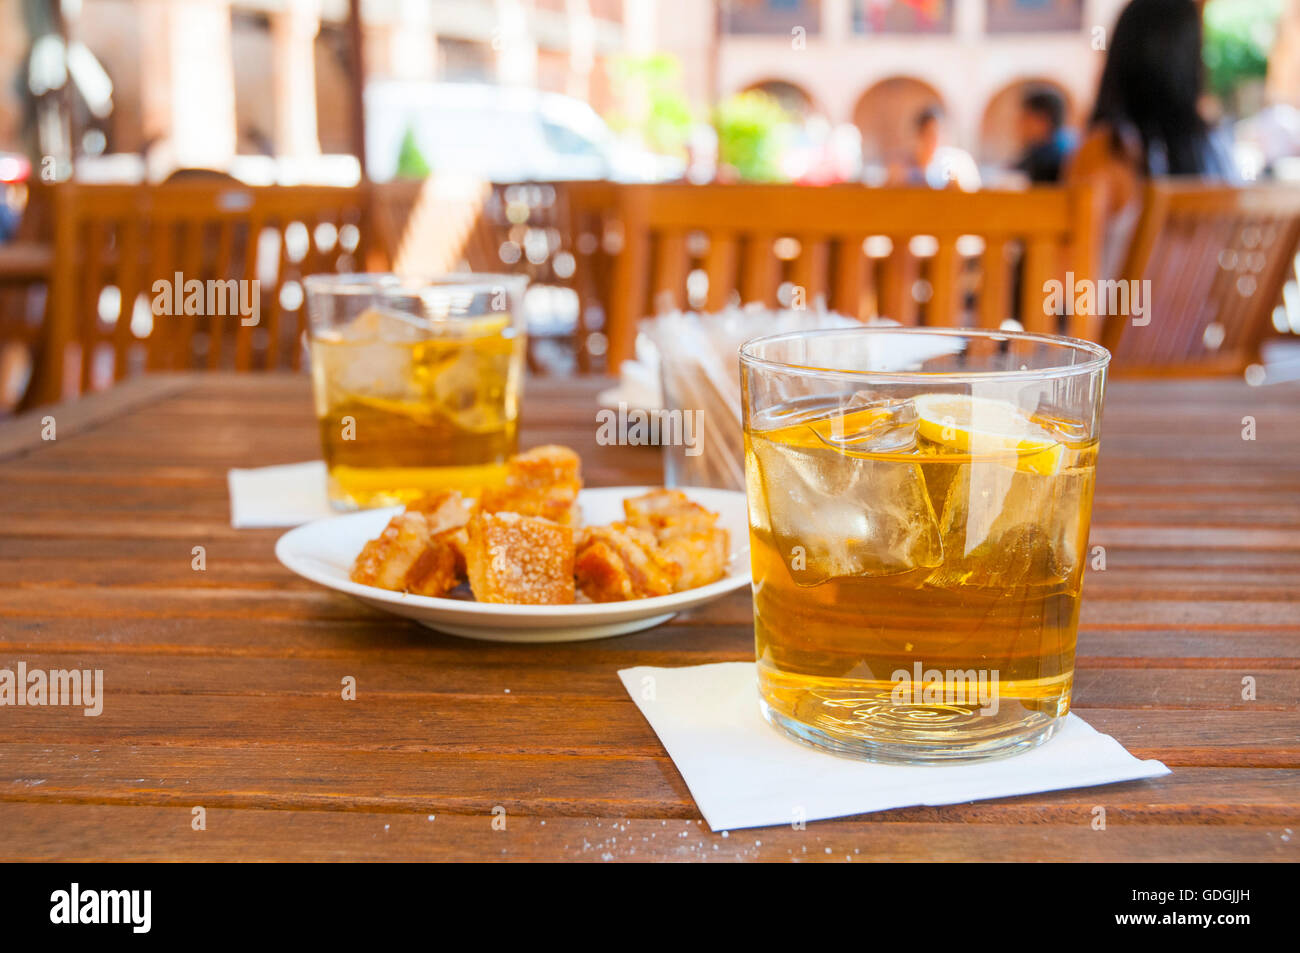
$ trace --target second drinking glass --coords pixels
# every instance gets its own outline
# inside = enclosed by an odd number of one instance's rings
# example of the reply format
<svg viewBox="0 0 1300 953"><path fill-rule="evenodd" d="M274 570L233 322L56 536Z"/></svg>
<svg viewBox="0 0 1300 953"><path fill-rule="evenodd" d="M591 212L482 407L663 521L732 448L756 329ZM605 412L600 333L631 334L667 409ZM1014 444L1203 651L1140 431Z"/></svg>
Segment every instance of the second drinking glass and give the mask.
<svg viewBox="0 0 1300 953"><path fill-rule="evenodd" d="M339 509L399 504L441 489L477 490L503 478L506 459L517 450L517 423L526 343L522 304L525 277L479 274L421 279L385 274L315 275L305 279L310 325L311 368L316 411L328 473L330 502Z"/></svg>

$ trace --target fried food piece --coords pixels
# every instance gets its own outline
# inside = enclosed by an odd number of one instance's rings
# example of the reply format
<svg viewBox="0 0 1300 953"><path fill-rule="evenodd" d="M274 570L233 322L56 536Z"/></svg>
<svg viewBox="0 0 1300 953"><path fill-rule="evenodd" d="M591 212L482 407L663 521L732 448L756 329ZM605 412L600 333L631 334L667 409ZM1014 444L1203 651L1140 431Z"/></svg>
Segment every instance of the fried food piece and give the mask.
<svg viewBox="0 0 1300 953"><path fill-rule="evenodd" d="M608 602L664 595L672 592L681 570L679 566L662 555L653 535L643 530L620 523L608 526L584 528L581 532L575 563L578 588L594 602Z"/></svg>
<svg viewBox="0 0 1300 953"><path fill-rule="evenodd" d="M680 490L658 489L636 497L625 499L623 505L628 524L648 531L658 537L665 533L696 532L710 529L716 525L718 515L691 500Z"/></svg>
<svg viewBox="0 0 1300 953"><path fill-rule="evenodd" d="M478 508L483 513L515 513L520 515L543 518L572 527L578 522L577 494L566 489L544 488L540 489L507 487L485 487L479 499Z"/></svg>
<svg viewBox="0 0 1300 953"><path fill-rule="evenodd" d="M428 495L407 505L407 512L419 512L424 514L428 523L432 544L450 554L453 569L457 582L464 579L466 575L465 551L468 541L466 526L473 511L473 501L453 490ZM445 561L445 556L439 555L439 561Z"/></svg>
<svg viewBox="0 0 1300 953"><path fill-rule="evenodd" d="M549 489L568 488L575 496L582 484L580 474L580 459L572 449L558 445L544 445L511 457L507 464L506 485L518 489Z"/></svg>
<svg viewBox="0 0 1300 953"><path fill-rule="evenodd" d="M424 514L429 525L430 533L435 535L454 528L464 526L468 521L471 511L471 502L454 490L427 495L406 505L407 512L416 512Z"/></svg>
<svg viewBox="0 0 1300 953"><path fill-rule="evenodd" d="M628 523L653 534L662 555L679 568L674 591L682 591L717 581L725 574L729 550L729 533L715 525L719 515L690 500L682 491L660 489L623 501Z"/></svg>
<svg viewBox="0 0 1300 953"><path fill-rule="evenodd" d="M396 591L404 589L406 575L428 545L429 537L426 518L420 513L402 513L393 517L378 537L367 542L354 562L350 575L351 580L358 583Z"/></svg>
<svg viewBox="0 0 1300 953"><path fill-rule="evenodd" d="M464 559L459 542L465 531L459 523L438 531L438 527L468 518L468 511L458 493L449 498L425 512L410 509L392 518L379 536L367 542L355 561L350 574L351 581L389 590L438 597L453 589L465 575Z"/></svg>
<svg viewBox="0 0 1300 953"><path fill-rule="evenodd" d="M426 585L433 585L432 575L435 571L434 562L424 558L431 539L425 514L405 512L393 517L378 537L367 542L353 564L350 577L354 582L394 591L405 591L408 587L408 575L415 569L418 578Z"/></svg>
<svg viewBox="0 0 1300 953"><path fill-rule="evenodd" d="M540 518L520 515L512 512L490 513L475 513L467 525L466 566L471 589L479 602L529 604L565 604L574 602L574 535L571 527Z"/></svg>
<svg viewBox="0 0 1300 953"><path fill-rule="evenodd" d="M527 516L540 517L570 526L578 523L577 497L582 485L579 458L571 449L554 445L546 445L515 456L508 461L505 487L485 487L479 499L479 509L486 513L511 512Z"/></svg>
<svg viewBox="0 0 1300 953"><path fill-rule="evenodd" d="M428 543L407 572L404 581L404 588L408 593L436 597L441 597L456 586L463 577L463 568L458 569L458 557L455 547L442 534L435 537Z"/></svg>
<svg viewBox="0 0 1300 953"><path fill-rule="evenodd" d="M729 535L726 529L713 527L700 531L675 533L657 542L663 557L678 567L679 573L673 591L684 591L714 582L722 578L726 570L729 552Z"/></svg>
<svg viewBox="0 0 1300 953"><path fill-rule="evenodd" d="M458 582L467 578L466 552L469 540L467 526L460 526L454 529L447 530L435 536L435 541L439 541L452 551L456 575Z"/></svg>

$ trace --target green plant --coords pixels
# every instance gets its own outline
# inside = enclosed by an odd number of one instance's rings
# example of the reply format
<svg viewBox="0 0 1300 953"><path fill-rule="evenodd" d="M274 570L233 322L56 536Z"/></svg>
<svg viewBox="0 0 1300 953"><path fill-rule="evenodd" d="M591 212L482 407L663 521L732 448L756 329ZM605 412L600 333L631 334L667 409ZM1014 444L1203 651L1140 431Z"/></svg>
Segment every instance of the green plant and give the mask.
<svg viewBox="0 0 1300 953"><path fill-rule="evenodd" d="M690 106L682 86L680 63L672 54L656 53L639 56L626 55L616 58L612 65L612 81L616 96L624 105L623 110L613 112L606 119L615 131L634 131L647 147L664 154L679 155L684 153L693 118Z"/></svg>
<svg viewBox="0 0 1300 953"><path fill-rule="evenodd" d="M430 166L419 149L414 130L408 125L401 141L395 176L399 179L422 179L428 177L432 171Z"/></svg>
<svg viewBox="0 0 1300 953"><path fill-rule="evenodd" d="M732 167L741 179L749 181L772 181L784 178L778 165L791 123L791 117L774 97L761 91L752 90L736 94L718 104L714 114L714 124L718 138L718 158L720 163Z"/></svg>
<svg viewBox="0 0 1300 953"><path fill-rule="evenodd" d="M1268 55L1275 39L1278 21L1282 10L1282 0L1212 0L1205 7L1204 59L1211 91L1223 98L1230 97L1242 83L1251 79L1262 78L1267 74Z"/></svg>

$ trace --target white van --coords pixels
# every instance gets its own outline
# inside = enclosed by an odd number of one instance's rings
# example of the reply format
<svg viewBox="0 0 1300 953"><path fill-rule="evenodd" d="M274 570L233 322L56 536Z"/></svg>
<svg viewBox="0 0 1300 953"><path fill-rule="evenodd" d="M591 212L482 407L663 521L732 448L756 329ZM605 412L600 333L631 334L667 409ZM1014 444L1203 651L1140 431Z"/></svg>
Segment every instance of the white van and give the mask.
<svg viewBox="0 0 1300 953"><path fill-rule="evenodd" d="M656 181L680 176L683 163L620 143L590 105L571 97L524 88L472 83L432 83L405 81L372 81L365 89L367 165L371 179L384 182L395 176L401 144L408 129L413 131L420 153L433 171L469 175L498 182L594 179L608 178L620 181Z"/></svg>

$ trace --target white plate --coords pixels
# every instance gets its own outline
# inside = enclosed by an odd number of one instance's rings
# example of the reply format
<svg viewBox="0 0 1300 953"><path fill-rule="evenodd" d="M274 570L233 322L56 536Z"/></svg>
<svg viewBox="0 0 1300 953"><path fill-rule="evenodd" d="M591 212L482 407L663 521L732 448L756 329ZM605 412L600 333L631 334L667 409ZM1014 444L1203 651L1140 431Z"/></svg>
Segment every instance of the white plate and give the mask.
<svg viewBox="0 0 1300 953"><path fill-rule="evenodd" d="M315 521L287 532L276 542L276 556L284 566L304 578L359 599L371 605L447 633L479 640L540 643L597 639L641 630L660 624L678 612L713 600L751 583L745 494L722 489L690 488L685 491L692 500L719 514L719 525L729 530L731 547L726 577L714 583L675 594L615 603L580 603L569 605L517 605L478 603L469 599L439 598L395 592L352 582L349 578L350 567L366 541L377 536L400 507L364 511ZM598 525L624 519L622 500L649 491L649 486L583 489L579 498L584 523Z"/></svg>

